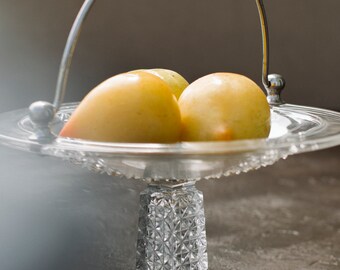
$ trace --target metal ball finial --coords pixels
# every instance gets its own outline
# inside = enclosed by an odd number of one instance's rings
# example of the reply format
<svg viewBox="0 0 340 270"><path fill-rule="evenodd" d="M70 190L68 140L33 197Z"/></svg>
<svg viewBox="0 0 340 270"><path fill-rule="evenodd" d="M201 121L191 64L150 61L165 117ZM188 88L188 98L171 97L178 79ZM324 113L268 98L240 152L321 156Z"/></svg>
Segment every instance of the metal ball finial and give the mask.
<svg viewBox="0 0 340 270"><path fill-rule="evenodd" d="M29 115L30 119L34 125L34 134L29 138L40 143L49 142L55 138L51 131L49 126L51 122L54 118L56 113L56 109L51 103L43 101L39 101L32 103L29 107Z"/></svg>
<svg viewBox="0 0 340 270"><path fill-rule="evenodd" d="M52 121L55 115L55 109L53 105L51 103L43 101L39 101L32 103L29 108L29 114L30 118L35 124L39 124L43 125L47 124L51 121Z"/></svg>
<svg viewBox="0 0 340 270"><path fill-rule="evenodd" d="M280 105L284 103L284 102L281 97L281 93L285 86L286 85L285 80L282 75L276 74L271 74L267 76L269 77L268 78L269 85L270 86L266 87L267 93L268 94L267 97L269 104L274 105Z"/></svg>
<svg viewBox="0 0 340 270"><path fill-rule="evenodd" d="M285 80L282 75L276 74L271 74L269 75L268 76L268 80L270 84L270 89L277 91L282 91L284 89L286 82L285 84Z"/></svg>

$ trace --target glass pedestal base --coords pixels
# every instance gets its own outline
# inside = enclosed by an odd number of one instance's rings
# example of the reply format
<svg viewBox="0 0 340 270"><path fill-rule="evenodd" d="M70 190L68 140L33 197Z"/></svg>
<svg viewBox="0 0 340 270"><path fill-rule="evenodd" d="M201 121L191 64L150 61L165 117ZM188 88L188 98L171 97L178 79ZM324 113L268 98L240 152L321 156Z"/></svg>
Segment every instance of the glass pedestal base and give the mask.
<svg viewBox="0 0 340 270"><path fill-rule="evenodd" d="M140 194L140 215L138 227L137 254L137 258L136 269L140 270L151 269L191 269L204 270L208 269L207 247L203 201L203 193L197 190L193 183L188 183L184 185L174 186L150 185Z"/></svg>

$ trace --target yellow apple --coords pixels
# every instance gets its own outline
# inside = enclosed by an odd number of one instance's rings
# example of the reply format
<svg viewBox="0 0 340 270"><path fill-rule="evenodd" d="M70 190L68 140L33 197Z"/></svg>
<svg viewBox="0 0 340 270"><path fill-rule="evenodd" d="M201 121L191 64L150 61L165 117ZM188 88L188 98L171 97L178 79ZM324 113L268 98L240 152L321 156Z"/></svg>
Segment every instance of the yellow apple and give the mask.
<svg viewBox="0 0 340 270"><path fill-rule="evenodd" d="M232 140L260 138L264 138L268 136L270 131L270 108L265 95L259 86L251 80L245 76L231 73L215 73L203 77L192 83L182 94L179 99L179 104L181 112L183 129L182 132L182 140L187 141L209 141Z"/></svg>
<svg viewBox="0 0 340 270"><path fill-rule="evenodd" d="M140 71L144 71L155 75L159 77L166 82L177 99L178 99L181 94L183 91L189 84L185 78L183 76L176 72L172 70L166 69L157 68L153 69L147 69L132 71L130 73L138 72Z"/></svg>
<svg viewBox="0 0 340 270"><path fill-rule="evenodd" d="M171 143L176 142L180 139L181 123L181 119L178 104L168 85L164 81L158 77L149 73L143 72L136 72L132 74L126 73L115 76L105 81L91 91L78 106L60 133L60 136L107 142L161 143Z"/></svg>

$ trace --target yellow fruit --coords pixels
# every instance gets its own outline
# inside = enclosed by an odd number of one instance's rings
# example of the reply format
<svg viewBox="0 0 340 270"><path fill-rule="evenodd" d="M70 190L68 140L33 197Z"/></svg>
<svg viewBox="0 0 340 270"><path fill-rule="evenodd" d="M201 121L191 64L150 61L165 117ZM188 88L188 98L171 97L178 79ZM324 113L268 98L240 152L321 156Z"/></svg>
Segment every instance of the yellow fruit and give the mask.
<svg viewBox="0 0 340 270"><path fill-rule="evenodd" d="M185 78L178 73L174 71L167 69L162 69L158 68L156 69L151 69L137 70L137 73L139 71L144 71L155 75L159 77L167 83L167 84L170 88L172 92L176 97L178 99L183 91L189 84ZM136 72L136 71L131 71L130 73Z"/></svg>
<svg viewBox="0 0 340 270"><path fill-rule="evenodd" d="M187 141L216 141L260 138L264 138L268 136L270 131L270 108L265 95L257 84L245 76L231 73L215 73L201 78L192 83L182 94L179 99L179 104L181 112L183 129L182 132L182 140Z"/></svg>
<svg viewBox="0 0 340 270"><path fill-rule="evenodd" d="M62 130L60 136L107 142L161 143L173 143L179 140L181 125L180 113L177 101L166 83L157 76L144 72L136 72L132 74L126 73L115 76L105 81L91 91L78 106Z"/></svg>

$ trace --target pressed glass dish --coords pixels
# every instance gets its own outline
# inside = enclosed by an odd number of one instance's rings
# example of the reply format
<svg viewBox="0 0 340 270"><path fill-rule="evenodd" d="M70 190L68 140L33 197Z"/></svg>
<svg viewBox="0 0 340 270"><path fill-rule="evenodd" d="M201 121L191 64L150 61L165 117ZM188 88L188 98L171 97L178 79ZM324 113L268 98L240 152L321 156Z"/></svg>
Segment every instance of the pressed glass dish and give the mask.
<svg viewBox="0 0 340 270"><path fill-rule="evenodd" d="M149 182L154 181L184 182L215 178L232 174L237 174L272 164L279 159L285 158L289 155L335 146L340 143L340 113L317 108L285 104L280 106L273 106L271 110L271 131L269 137L265 139L244 140L221 142L181 142L173 144L107 143L60 137L48 144L40 144L29 139L34 132L33 126L25 109L6 113L0 115L0 139L2 143L20 149L60 157L81 165L97 172L107 173L111 175L122 175L128 178L142 179ZM57 134L78 104L70 103L62 106L51 126L52 131Z"/></svg>
<svg viewBox="0 0 340 270"><path fill-rule="evenodd" d="M96 172L122 176L146 181L149 185L140 196L140 215L138 227L137 252L137 269L207 269L208 265L203 194L195 188L195 182L202 179L214 179L233 174L237 174L272 164L278 160L293 154L327 148L340 144L340 113L322 109L287 104L271 108L271 132L268 139L244 140L225 142L182 142L174 144L152 144L106 143L59 137L49 143L41 144L30 139L34 131L34 126L29 118L27 109L0 114L0 143L23 150L45 155L55 156L77 164ZM54 120L50 125L52 132L58 133L78 104L63 104Z"/></svg>

